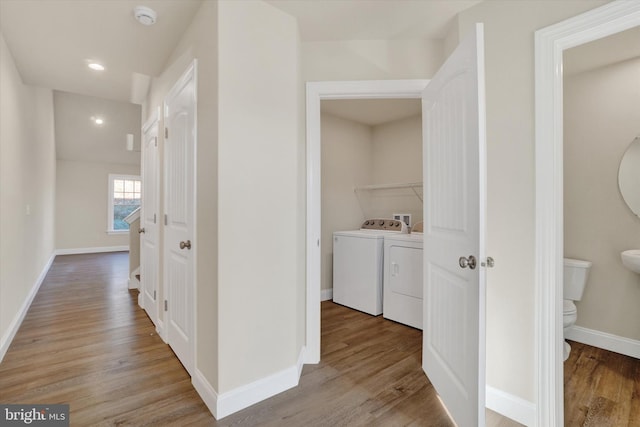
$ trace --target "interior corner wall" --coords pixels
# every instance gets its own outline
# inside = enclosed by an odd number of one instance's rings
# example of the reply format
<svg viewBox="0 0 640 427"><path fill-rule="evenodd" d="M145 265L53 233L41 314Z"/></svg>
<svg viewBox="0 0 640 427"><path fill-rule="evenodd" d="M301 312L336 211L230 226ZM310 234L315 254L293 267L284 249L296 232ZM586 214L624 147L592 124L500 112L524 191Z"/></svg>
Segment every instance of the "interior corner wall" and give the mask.
<svg viewBox="0 0 640 427"><path fill-rule="evenodd" d="M372 127L372 184L389 184L423 182L422 135L422 115L415 116L389 122ZM411 214L412 225L423 220L423 202L416 195L412 189L379 190L369 194L373 209L370 216L384 218L391 218L394 213ZM423 188L417 188L418 192Z"/></svg>
<svg viewBox="0 0 640 427"><path fill-rule="evenodd" d="M365 215L354 188L372 183L372 127L342 118L323 113L321 117L321 168L321 198L322 202L321 223L322 258L321 263L321 290L327 290L333 288L333 259L332 236L334 231L354 230L359 228L365 219Z"/></svg>
<svg viewBox="0 0 640 427"><path fill-rule="evenodd" d="M536 402L536 387L534 253L535 248L534 127L534 31L602 5L605 1L575 1L559 0L552 3L529 0L515 2L507 0L495 0L481 3L458 14L460 39L479 22L484 23L487 112L487 185L488 195L487 218L487 254L495 259L496 267L487 272L487 295L486 376L488 385L531 402Z"/></svg>
<svg viewBox="0 0 640 427"><path fill-rule="evenodd" d="M442 40L349 40L351 41L302 42L301 61L304 81L358 80L411 79L421 79L430 78L444 61L444 45Z"/></svg>
<svg viewBox="0 0 640 427"><path fill-rule="evenodd" d="M621 160L629 145L640 133L640 58L565 77L564 82L564 255L568 258L589 260L593 263L582 300L577 302L578 314L576 325L590 329L640 341L640 310L636 307L640 297L640 277L622 265L620 252L640 247L640 219L627 206L618 188L618 171Z"/></svg>
<svg viewBox="0 0 640 427"><path fill-rule="evenodd" d="M297 282L298 236L296 227L298 200L298 121L299 113L298 32L296 19L263 1L241 1L223 0L218 3L219 53L218 218L219 226L219 363L220 393L225 393L295 366L301 349L297 348L298 293L303 291L303 284Z"/></svg>
<svg viewBox="0 0 640 427"><path fill-rule="evenodd" d="M142 118L144 122L162 106L165 97L193 60L197 58L197 132L196 177L196 239L197 245L196 276L196 369L204 377L214 390L218 391L218 230L218 40L218 1L205 0L199 9L168 60L161 75L152 79L149 95L143 109L148 115ZM164 207L163 190L164 132L159 132L158 139L160 170L160 210ZM160 117L159 129L164 129L164 119ZM159 289L162 293L162 277L160 277ZM161 247L164 242L161 234L160 241ZM162 258L159 265L162 272Z"/></svg>
<svg viewBox="0 0 640 427"><path fill-rule="evenodd" d="M65 160L57 159L55 184L56 238L56 249L65 250L112 247L129 245L129 239L128 234L108 234L108 174L140 175L140 165L99 163Z"/></svg>
<svg viewBox="0 0 640 427"><path fill-rule="evenodd" d="M53 94L51 90L32 87L23 84L13 58L0 32L0 277L0 349L6 348L12 331L23 307L54 254L55 177L56 171L53 106Z"/></svg>

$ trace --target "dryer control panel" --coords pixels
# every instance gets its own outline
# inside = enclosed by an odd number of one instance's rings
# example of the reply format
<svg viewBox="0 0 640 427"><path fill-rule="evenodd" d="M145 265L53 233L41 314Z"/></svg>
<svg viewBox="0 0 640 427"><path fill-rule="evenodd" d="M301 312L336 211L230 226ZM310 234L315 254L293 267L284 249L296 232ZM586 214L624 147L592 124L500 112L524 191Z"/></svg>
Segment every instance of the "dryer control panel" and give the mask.
<svg viewBox="0 0 640 427"><path fill-rule="evenodd" d="M366 230L372 230L393 231L401 233L407 233L408 231L407 225L402 221L391 219L368 219L362 224L361 229Z"/></svg>

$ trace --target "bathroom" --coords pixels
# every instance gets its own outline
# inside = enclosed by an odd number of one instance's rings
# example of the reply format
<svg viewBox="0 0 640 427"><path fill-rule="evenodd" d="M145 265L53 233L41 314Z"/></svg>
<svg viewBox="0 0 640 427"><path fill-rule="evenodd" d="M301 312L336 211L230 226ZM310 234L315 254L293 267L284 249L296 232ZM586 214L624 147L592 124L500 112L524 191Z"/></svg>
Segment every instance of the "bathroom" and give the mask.
<svg viewBox="0 0 640 427"><path fill-rule="evenodd" d="M640 248L640 206L630 207L619 189L619 171L622 160L629 157L631 144L640 145L640 44L640 28L633 29L565 51L564 70L564 258L592 261L582 300L574 302L577 309L577 320L574 326L565 331L565 338L640 359L640 311L636 308L640 298L640 275L623 266L621 255L623 251ZM635 191L640 195L640 189L636 184ZM640 171L640 163L634 168Z"/></svg>

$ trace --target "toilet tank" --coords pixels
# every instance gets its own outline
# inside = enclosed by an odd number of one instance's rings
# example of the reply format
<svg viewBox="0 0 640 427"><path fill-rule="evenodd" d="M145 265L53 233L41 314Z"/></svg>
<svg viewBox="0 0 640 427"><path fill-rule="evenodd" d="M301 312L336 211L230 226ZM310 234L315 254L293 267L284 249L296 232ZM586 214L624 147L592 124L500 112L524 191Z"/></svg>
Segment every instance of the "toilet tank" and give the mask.
<svg viewBox="0 0 640 427"><path fill-rule="evenodd" d="M582 298L585 286L588 279L590 269L592 264L590 261L579 260L564 258L563 291L563 298L567 300L578 301Z"/></svg>

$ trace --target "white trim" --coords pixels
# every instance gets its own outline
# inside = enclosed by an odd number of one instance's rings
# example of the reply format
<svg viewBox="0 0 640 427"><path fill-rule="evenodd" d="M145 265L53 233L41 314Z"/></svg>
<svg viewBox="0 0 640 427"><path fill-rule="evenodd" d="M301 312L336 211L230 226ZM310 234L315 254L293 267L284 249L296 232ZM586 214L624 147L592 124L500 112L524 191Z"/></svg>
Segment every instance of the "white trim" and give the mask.
<svg viewBox="0 0 640 427"><path fill-rule="evenodd" d="M321 301L325 301L332 300L333 298L333 288L329 288L331 289L322 289L321 292Z"/></svg>
<svg viewBox="0 0 640 427"><path fill-rule="evenodd" d="M168 342L165 334L164 323L162 320L156 318L157 322L156 327L156 331L165 344L168 344Z"/></svg>
<svg viewBox="0 0 640 427"><path fill-rule="evenodd" d="M563 365L562 292L563 226L563 104L562 58L564 50L640 25L640 2L614 1L601 7L537 31L535 37L535 179L536 186L535 231L535 284L536 366L537 402L536 425L545 427L562 426L564 418Z"/></svg>
<svg viewBox="0 0 640 427"><path fill-rule="evenodd" d="M129 276L128 283L128 288L131 289L136 289L140 290L140 282L136 277L137 274L140 274L140 266L139 266L131 272ZM143 293L141 292L140 292L139 297ZM140 306L140 297L139 299L138 297L139 303ZM143 304L140 308L144 308Z"/></svg>
<svg viewBox="0 0 640 427"><path fill-rule="evenodd" d="M53 253L43 268L35 282L31 290L27 296L19 310L15 315L5 333L0 339L0 362L2 361L23 321L28 311L33 300L44 280L55 258L55 253Z"/></svg>
<svg viewBox="0 0 640 427"><path fill-rule="evenodd" d="M577 326L573 326L565 335L567 339L621 354L635 358L640 360L640 341L631 339L608 333Z"/></svg>
<svg viewBox="0 0 640 427"><path fill-rule="evenodd" d="M491 410L526 426L534 426L536 417L536 406L534 403L487 385L486 388L486 407Z"/></svg>
<svg viewBox="0 0 640 427"><path fill-rule="evenodd" d="M306 86L306 168L307 172L306 189L307 198L306 205L306 296L306 342L305 363L311 364L320 362L320 310L321 288L320 278L321 264L321 155L320 106L321 100L330 99L389 99L408 98L419 99L429 80L372 80L368 81L342 81L308 82Z"/></svg>
<svg viewBox="0 0 640 427"><path fill-rule="evenodd" d="M258 380L254 382L237 388L222 394L218 394L204 376L199 369L195 368L195 374L192 379L192 384L215 418L218 420L278 394L294 387L298 385L303 365L305 349L303 347L300 351L297 364L274 374Z"/></svg>
<svg viewBox="0 0 640 427"><path fill-rule="evenodd" d="M192 384L197 392L216 420L218 419L218 406L219 396L215 390L203 375L200 370L196 368L195 373L192 378Z"/></svg>
<svg viewBox="0 0 640 427"><path fill-rule="evenodd" d="M109 235L127 235L129 234L129 230L108 230L105 232Z"/></svg>
<svg viewBox="0 0 640 427"><path fill-rule="evenodd" d="M64 255L81 254L98 253L119 252L123 252L129 251L129 245L123 245L119 246L97 247L80 248L55 249L55 255Z"/></svg>

